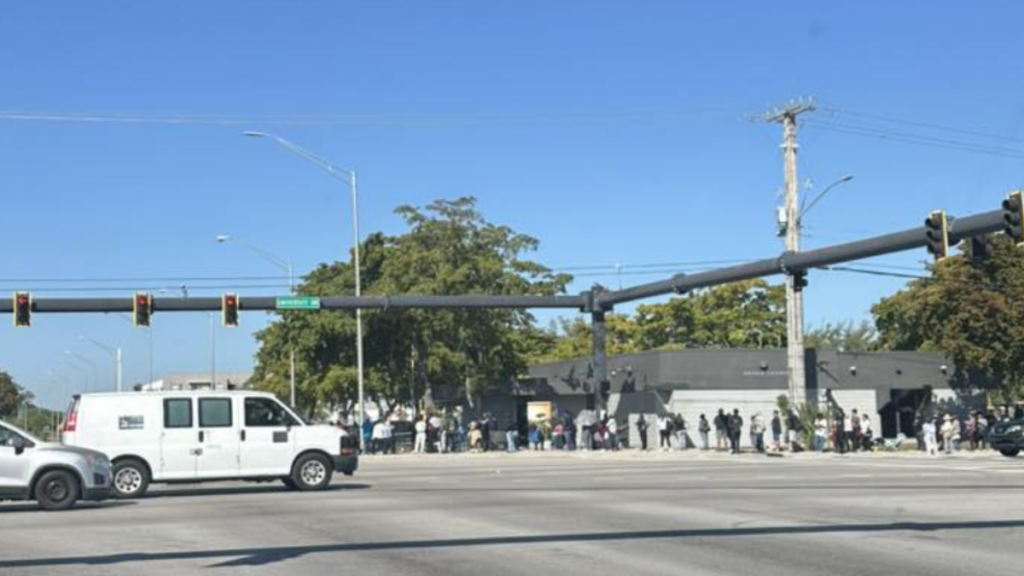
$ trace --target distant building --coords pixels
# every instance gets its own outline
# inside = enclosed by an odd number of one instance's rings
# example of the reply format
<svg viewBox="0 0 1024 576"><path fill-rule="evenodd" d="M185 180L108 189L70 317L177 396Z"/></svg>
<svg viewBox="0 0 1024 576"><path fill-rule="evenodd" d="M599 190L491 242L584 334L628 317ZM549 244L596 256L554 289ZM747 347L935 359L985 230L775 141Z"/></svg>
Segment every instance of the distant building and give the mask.
<svg viewBox="0 0 1024 576"><path fill-rule="evenodd" d="M201 390L235 390L248 388L252 373L242 373L240 374L216 374L216 380L211 383L211 374L169 374L160 379L148 383L135 385L135 391L178 391Z"/></svg>

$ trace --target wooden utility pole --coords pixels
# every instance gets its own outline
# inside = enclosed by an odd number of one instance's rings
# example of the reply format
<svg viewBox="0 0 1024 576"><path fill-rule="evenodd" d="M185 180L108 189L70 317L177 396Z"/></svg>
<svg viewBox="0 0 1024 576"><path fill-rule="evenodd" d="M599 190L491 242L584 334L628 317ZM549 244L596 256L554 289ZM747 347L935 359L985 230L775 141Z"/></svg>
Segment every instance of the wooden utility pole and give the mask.
<svg viewBox="0 0 1024 576"><path fill-rule="evenodd" d="M815 107L813 102L798 101L778 110L770 112L766 115L766 121L780 123L783 127L783 141L782 145L784 160L785 192L785 247L787 252L800 252L800 214L798 196L797 163L797 118L800 114L813 111ZM793 274L787 274L786 281L787 323L787 360L789 377L788 384L790 401L795 406L803 404L807 401L805 366L803 305L802 290Z"/></svg>

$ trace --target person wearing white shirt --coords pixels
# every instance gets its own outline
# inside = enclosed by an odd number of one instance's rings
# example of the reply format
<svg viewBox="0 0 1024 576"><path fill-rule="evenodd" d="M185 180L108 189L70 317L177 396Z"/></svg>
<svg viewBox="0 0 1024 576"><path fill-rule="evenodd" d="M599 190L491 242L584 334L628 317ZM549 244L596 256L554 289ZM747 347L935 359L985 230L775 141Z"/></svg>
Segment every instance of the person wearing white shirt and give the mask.
<svg viewBox="0 0 1024 576"><path fill-rule="evenodd" d="M426 441L427 423L421 416L415 424L415 434L414 453L425 453L426 449Z"/></svg>

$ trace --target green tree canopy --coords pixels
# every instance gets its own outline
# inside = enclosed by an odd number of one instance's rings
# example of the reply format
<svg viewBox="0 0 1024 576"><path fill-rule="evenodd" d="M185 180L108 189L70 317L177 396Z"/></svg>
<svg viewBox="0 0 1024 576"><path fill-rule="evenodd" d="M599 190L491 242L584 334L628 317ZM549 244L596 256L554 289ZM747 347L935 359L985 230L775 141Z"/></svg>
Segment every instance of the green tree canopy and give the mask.
<svg viewBox="0 0 1024 576"><path fill-rule="evenodd" d="M850 321L846 322L828 323L810 330L805 334L805 346L809 348L819 348L834 349L842 351L855 352L874 350L878 348L878 333L872 322L865 320L858 323Z"/></svg>
<svg viewBox="0 0 1024 576"><path fill-rule="evenodd" d="M956 368L954 376L959 382L977 384L987 380L1002 383L1006 392L1015 397L1021 396L1024 373L1024 307L1020 304L1024 299L1024 253L1002 234L987 238L988 257L979 263L963 255L950 257L931 267L931 278L913 281L895 295L883 299L872 308L879 334L879 343L882 348L900 350L940 350L949 355Z"/></svg>
<svg viewBox="0 0 1024 576"><path fill-rule="evenodd" d="M363 294L464 295L468 294L549 295L563 292L570 277L553 273L547 268L522 256L537 249L539 241L505 226L490 223L476 210L474 198L461 198L451 201L439 200L423 208L404 205L396 210L410 230L398 236L372 235L361 244ZM437 385L457 386L471 398L482 391L483 384L509 384L525 370L525 358L543 342L543 335L532 328L533 316L524 310L391 310L364 312L366 391L370 400L392 404L432 393ZM254 378L256 385L287 397L289 350L296 349L300 402L306 408L349 407L356 399L355 321L353 312L333 311L316 313L290 312L256 336L261 343ZM303 294L324 296L354 293L354 277L351 262L338 262L317 267L298 289Z"/></svg>
<svg viewBox="0 0 1024 576"><path fill-rule="evenodd" d="M32 399L33 395L17 384L7 371L0 370L0 419L8 419L15 415L21 406L28 402Z"/></svg>

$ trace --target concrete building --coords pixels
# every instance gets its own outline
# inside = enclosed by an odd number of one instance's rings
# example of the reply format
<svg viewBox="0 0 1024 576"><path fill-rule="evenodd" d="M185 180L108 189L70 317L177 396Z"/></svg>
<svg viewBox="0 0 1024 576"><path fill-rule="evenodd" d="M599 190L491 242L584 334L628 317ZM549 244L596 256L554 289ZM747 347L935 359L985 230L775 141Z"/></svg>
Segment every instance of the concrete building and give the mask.
<svg viewBox="0 0 1024 576"><path fill-rule="evenodd" d="M234 390L247 388L252 375L251 373L231 374L216 374L216 380L211 384L211 374L167 374L163 378L147 383L136 385L134 390L141 391L171 391L194 390Z"/></svg>
<svg viewBox="0 0 1024 576"><path fill-rule="evenodd" d="M654 351L609 358L610 392L606 407L622 422L629 420L631 430L637 414L681 413L690 425L691 437L696 437L696 424L701 413L711 420L720 407L729 411L738 407L747 427L757 413L769 424L778 396L787 394L786 350L782 349L724 349L706 350ZM985 403L982 391L955 390L951 380L953 366L938 352L848 352L808 349L806 374L809 399L824 403L826 390L831 390L834 398L848 412L854 408L871 416L876 436L895 437L899 432L914 437L914 414L930 389L941 411L961 411ZM595 376L589 359L532 366L528 377L514 386L511 395L485 396L483 409L506 421L511 418L523 422L528 402L549 401L560 410L577 411L594 407Z"/></svg>

